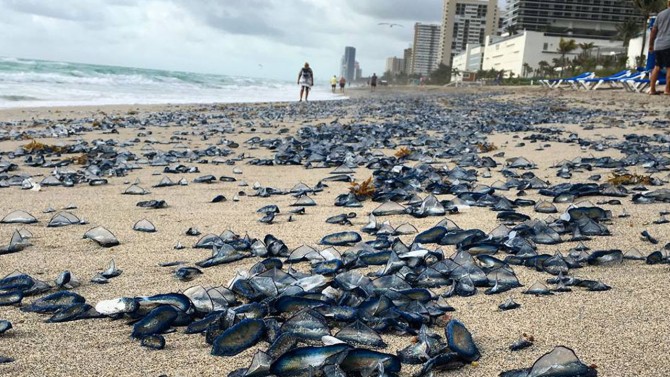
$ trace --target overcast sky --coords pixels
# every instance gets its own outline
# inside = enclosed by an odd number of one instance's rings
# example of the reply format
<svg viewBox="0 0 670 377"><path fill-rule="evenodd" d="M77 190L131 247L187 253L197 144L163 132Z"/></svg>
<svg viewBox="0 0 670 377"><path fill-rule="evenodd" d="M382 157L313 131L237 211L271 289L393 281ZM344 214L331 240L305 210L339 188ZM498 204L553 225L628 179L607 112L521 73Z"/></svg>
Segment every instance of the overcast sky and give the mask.
<svg viewBox="0 0 670 377"><path fill-rule="evenodd" d="M345 46L354 46L364 74L383 73L386 58L392 56L402 57L403 49L411 46L414 22L440 23L443 0L0 0L0 56L16 57L164 69L293 80L304 61L310 62L318 79L325 79L339 72L339 64ZM380 22L398 23L404 27L379 26Z"/></svg>

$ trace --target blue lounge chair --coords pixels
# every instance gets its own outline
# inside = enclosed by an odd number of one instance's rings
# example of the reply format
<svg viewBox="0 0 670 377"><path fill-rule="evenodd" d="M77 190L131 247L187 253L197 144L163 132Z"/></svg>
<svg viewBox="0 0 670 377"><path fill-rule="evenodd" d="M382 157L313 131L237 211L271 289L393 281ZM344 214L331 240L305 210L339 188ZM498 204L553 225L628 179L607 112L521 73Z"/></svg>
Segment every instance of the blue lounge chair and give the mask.
<svg viewBox="0 0 670 377"><path fill-rule="evenodd" d="M640 77L641 73L637 72L633 72L629 70L624 70L605 77L597 77L585 79L579 79L575 80L578 86L587 90L596 90L600 88L604 84L608 84L610 88L621 88L623 85L621 80L627 79L636 78Z"/></svg>
<svg viewBox="0 0 670 377"><path fill-rule="evenodd" d="M544 86L553 89L560 87L562 84L567 83L574 86L575 84L575 80L582 79L592 78L596 75L592 72L585 72L574 77L566 78L540 80L540 83Z"/></svg>
<svg viewBox="0 0 670 377"><path fill-rule="evenodd" d="M648 88L650 84L650 71L643 71L638 78L631 78L622 81L625 89L631 92L640 93L644 92ZM661 71L658 78L657 83L658 86L662 86L666 85L666 71Z"/></svg>

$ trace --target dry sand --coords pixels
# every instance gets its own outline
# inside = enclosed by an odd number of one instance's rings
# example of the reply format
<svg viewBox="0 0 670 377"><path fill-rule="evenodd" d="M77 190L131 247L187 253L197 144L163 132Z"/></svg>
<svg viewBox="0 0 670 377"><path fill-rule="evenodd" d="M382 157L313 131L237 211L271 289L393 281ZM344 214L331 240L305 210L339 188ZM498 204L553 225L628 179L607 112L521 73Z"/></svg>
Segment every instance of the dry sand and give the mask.
<svg viewBox="0 0 670 377"><path fill-rule="evenodd" d="M207 258L209 251L189 248L199 239L183 234L192 225L204 232L218 234L228 229L262 239L268 232L285 241L290 250L302 244L315 245L323 235L345 229L341 226L324 223L327 217L346 211L333 205L336 196L347 191L348 184L331 182L329 188L313 197L318 204L289 224L283 216L273 225L260 224L255 209L273 203L285 210L295 200L290 196L262 198L246 196L236 203L230 200L240 189L252 193L251 187L238 187L237 183L193 184L186 187L152 188L163 176L151 174L163 168L146 167L123 178L111 178L108 185L99 187L45 188L38 192L9 188L0 190L0 216L20 208L38 217L39 224L26 226L34 235L33 246L19 253L0 256L0 277L17 270L51 282L65 268L85 283L75 291L94 304L100 300L123 296L148 295L183 290L193 285L226 285L238 271L246 270L258 261L256 257L228 265L205 269L205 274L189 284L173 279L172 268L157 267L158 263L177 260L193 262ZM586 364L596 364L601 376L670 376L670 332L667 320L670 304L667 297L668 266L627 261L616 267L587 267L576 271L574 275L603 281L613 288L606 292L586 292L580 289L548 297L535 297L522 294L523 288L498 295L448 299L457 310L453 315L469 327L483 355L478 365L442 374L447 376L494 376L504 370L529 366L540 356L557 345L570 346ZM13 307L0 307L0 318L10 320L15 328L0 337L0 356L11 356L17 361L0 366L0 376L111 376L115 375L224 376L232 370L247 366L256 350L267 348L265 342L235 357L213 357L202 336L183 334L182 330L166 335L166 350L148 351L129 338L131 328L120 321L100 319L48 325L43 315L22 312ZM593 249L619 248L626 251L636 247L646 255L670 240L669 224L653 225L660 210L670 210L670 205L634 205L625 197L622 206L604 206L618 215L624 207L632 217L614 220L609 227L612 237L597 237L587 244ZM585 93L531 89L496 89L502 93L491 101L540 101L545 97L562 97L575 106L644 110L649 118L667 119L668 99L608 91ZM553 144L542 151L535 150L538 144L516 145L524 135L496 134L489 137L506 157L525 156L538 165L537 175L554 183L562 182L549 167L561 160L584 156L619 156L613 149L603 152L585 151L575 145ZM244 173L235 178L288 190L301 181L312 187L331 170L307 170L300 166L262 167L238 164ZM108 114L118 113L201 109L196 106L133 106L94 108L26 109L0 111L0 120L85 117L100 117L100 110ZM597 139L607 135L619 138L628 133L667 134L669 130L635 126L636 119L594 121L595 130L584 131L579 125L565 126L582 136ZM236 152L262 157L271 155L266 149L249 150L241 143L255 135L266 138L284 126L294 130L303 123L300 114L291 122L273 122L271 127L223 136L242 145ZM473 208L449 217L463 228L479 228L487 232L498 226L495 213L485 208ZM41 213L48 205L59 210L72 202L79 207L72 212L88 221L90 225L49 228L44 227L52 215ZM107 250L81 238L86 229L102 224L118 237L122 245ZM123 274L106 285L94 285L87 281L113 257ZM183 175L189 180L204 174L233 176L231 165L196 164L202 173ZM440 218L417 219L405 216L393 216L387 219L395 226L408 221L422 231L438 222ZM523 333L534 335L535 346L513 354L507 347ZM549 276L526 268L513 268L525 286ZM367 201L353 221L356 232L367 223L367 214L379 204ZM410 336L385 336L391 354L411 343ZM137 130L124 129L120 135L86 134L83 139L134 139ZM170 207L151 211L134 206L139 200L164 199ZM133 224L144 217L155 224L159 232L151 234L132 231ZM140 197L120 194L135 179L152 194ZM496 306L510 296L523 305L519 310L499 312ZM175 129L153 127L151 137L166 142ZM639 233L646 228L662 242L656 247L640 240ZM539 247L539 252L567 252L575 243ZM5 242L17 226L0 224L0 241ZM212 143L190 135L185 143L192 149ZM12 151L26 141L0 142L0 152ZM20 173L49 174L45 169L31 169L20 164ZM480 183L489 184L504 178L495 170L491 179L480 178ZM215 195L223 193L230 201L215 204L209 202ZM594 171L575 174L572 181L584 181ZM372 173L364 168L357 169L356 178L365 179ZM297 106L290 104L248 106L253 119L255 109L270 106ZM417 367L403 366L403 376L418 371ZM530 208L520 208L520 212L543 219ZM152 144L154 149L169 150L173 145ZM172 249L178 241L187 246L183 251ZM452 255L454 247L445 247L445 254ZM356 115L356 109L349 106L346 113ZM144 142L130 149L138 153ZM463 89L490 93L489 89ZM568 204L560 204L559 211L566 210ZM355 96L368 96L367 92L357 92ZM62 141L43 139L48 144ZM532 192L529 199L541 199ZM514 198L514 191L504 195Z"/></svg>

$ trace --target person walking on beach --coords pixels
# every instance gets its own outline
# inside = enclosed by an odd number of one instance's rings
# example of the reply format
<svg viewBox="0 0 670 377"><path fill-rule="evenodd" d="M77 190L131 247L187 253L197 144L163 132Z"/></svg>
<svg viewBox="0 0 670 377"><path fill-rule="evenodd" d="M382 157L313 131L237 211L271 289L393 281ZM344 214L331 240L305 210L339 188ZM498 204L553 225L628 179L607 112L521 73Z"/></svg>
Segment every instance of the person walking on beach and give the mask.
<svg viewBox="0 0 670 377"><path fill-rule="evenodd" d="M337 84L338 83L338 79L337 78L334 74L330 81L331 85L332 94L333 93L335 93Z"/></svg>
<svg viewBox="0 0 670 377"><path fill-rule="evenodd" d="M304 94L305 101L308 101L308 96L312 86L313 86L313 72L308 63L306 62L301 70L300 70L298 78L298 84L301 88L300 93L300 102L303 98L303 92Z"/></svg>
<svg viewBox="0 0 670 377"><path fill-rule="evenodd" d="M374 91L376 90L377 82L377 78L376 73L373 73L372 78L371 76L370 81L371 91L375 92Z"/></svg>
<svg viewBox="0 0 670 377"><path fill-rule="evenodd" d="M655 23L651 31L649 42L649 52L655 52L655 66L651 73L650 82L650 90L649 94L656 95L662 93L656 91L656 82L662 69L666 69L666 84L664 94L670 95L670 0L667 1L668 8L662 11L657 15Z"/></svg>
<svg viewBox="0 0 670 377"><path fill-rule="evenodd" d="M344 89L346 84L346 80L344 76L341 76L339 82L340 89L341 93L344 93Z"/></svg>

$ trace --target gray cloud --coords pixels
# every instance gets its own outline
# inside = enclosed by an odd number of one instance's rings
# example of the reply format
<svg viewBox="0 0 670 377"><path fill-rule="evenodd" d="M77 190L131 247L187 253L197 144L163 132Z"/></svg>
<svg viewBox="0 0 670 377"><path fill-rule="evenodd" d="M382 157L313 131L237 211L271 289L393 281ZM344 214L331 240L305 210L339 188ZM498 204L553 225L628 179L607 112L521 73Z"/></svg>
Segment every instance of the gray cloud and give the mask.
<svg viewBox="0 0 670 377"><path fill-rule="evenodd" d="M202 1L182 0L178 0L177 4L198 19L203 21L207 25L215 29L231 34L253 35L266 36L274 38L279 38L283 33L281 29L272 26L272 14L276 12L278 4L273 1L249 0L244 1L240 0L225 0L221 1L207 0Z"/></svg>
<svg viewBox="0 0 670 377"><path fill-rule="evenodd" d="M67 3L33 0L2 0L0 3L6 9L10 9L22 13L56 19L72 21L90 21L103 19L104 15L97 1L77 0L72 0Z"/></svg>
<svg viewBox="0 0 670 377"><path fill-rule="evenodd" d="M405 27L413 25L413 23L418 21L425 22L440 22L441 18L442 0L367 0L363 1L357 0L345 0L352 10L361 14L378 19L394 21L404 21L410 23Z"/></svg>

